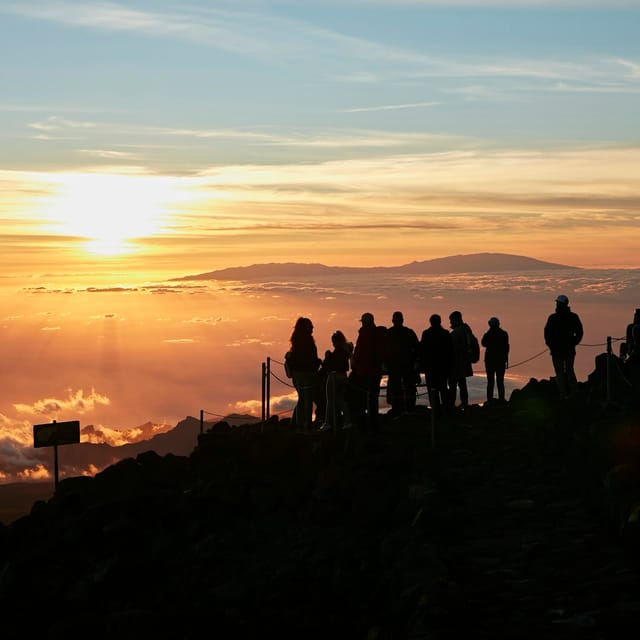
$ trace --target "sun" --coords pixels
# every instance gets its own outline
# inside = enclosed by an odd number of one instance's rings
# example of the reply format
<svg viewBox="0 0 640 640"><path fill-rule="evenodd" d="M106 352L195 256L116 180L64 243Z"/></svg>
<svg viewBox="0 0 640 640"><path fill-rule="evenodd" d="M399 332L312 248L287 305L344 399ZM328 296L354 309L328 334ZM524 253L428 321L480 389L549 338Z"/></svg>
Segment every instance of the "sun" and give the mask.
<svg viewBox="0 0 640 640"><path fill-rule="evenodd" d="M134 239L149 237L160 230L167 218L168 205L174 198L174 186L167 178L151 176L100 174L67 174L59 177L57 188L50 198L47 208L47 213L57 232L85 238L84 249L94 254L113 255L131 251Z"/></svg>

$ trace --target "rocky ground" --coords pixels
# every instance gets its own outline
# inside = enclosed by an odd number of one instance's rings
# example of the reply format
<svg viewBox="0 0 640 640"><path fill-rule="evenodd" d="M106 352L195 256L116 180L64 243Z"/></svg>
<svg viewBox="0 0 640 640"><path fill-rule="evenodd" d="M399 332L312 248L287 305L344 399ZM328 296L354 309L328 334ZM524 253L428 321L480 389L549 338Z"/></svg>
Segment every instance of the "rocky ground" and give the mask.
<svg viewBox="0 0 640 640"><path fill-rule="evenodd" d="M92 478L65 478L52 500L37 502L29 515L0 529L0 602L3 639L37 635L44 638L200 638L202 634L241 638L276 637L447 640L460 637L527 639L618 639L640 624L640 472L640 428L637 403L602 398L602 379L594 377L571 402L559 404L549 381L533 381L513 394L508 405L478 406L435 421L428 410L397 420L384 419L381 434L370 438L354 431L301 433L286 420L271 419L267 424L233 428L221 423L202 435L191 456L159 456L150 452L119 463Z"/></svg>

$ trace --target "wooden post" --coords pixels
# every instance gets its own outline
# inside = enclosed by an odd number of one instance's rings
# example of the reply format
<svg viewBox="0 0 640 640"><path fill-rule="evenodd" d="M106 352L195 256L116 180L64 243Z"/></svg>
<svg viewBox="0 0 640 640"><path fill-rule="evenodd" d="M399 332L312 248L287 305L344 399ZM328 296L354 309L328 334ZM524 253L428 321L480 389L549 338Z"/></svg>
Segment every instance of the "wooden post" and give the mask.
<svg viewBox="0 0 640 640"><path fill-rule="evenodd" d="M204 422L204 412L201 408L200 413L200 434L204 433L203 432Z"/></svg>

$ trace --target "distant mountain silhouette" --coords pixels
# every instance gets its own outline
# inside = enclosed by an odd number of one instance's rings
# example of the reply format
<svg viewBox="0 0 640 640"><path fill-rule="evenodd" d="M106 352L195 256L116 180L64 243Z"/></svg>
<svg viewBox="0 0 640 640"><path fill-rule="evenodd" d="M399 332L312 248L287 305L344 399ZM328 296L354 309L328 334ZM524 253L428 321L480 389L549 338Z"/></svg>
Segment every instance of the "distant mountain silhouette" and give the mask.
<svg viewBox="0 0 640 640"><path fill-rule="evenodd" d="M228 268L204 273L175 278L171 281L206 280L244 280L280 277L302 277L326 275L351 275L361 273L379 273L427 275L462 273L490 273L516 271L551 270L578 270L573 266L547 262L524 256L500 253L478 253L474 254L457 255L422 261L415 261L401 266L383 267L355 267L329 266L318 263L267 263Z"/></svg>

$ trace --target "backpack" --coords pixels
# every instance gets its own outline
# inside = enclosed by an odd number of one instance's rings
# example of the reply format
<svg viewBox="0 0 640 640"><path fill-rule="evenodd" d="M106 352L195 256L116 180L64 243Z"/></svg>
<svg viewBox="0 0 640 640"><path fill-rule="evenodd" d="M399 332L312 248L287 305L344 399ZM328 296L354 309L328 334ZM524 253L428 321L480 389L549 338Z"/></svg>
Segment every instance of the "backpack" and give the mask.
<svg viewBox="0 0 640 640"><path fill-rule="evenodd" d="M469 357L472 364L477 363L480 359L480 347L479 342L477 338L469 328L468 333L468 345Z"/></svg>

